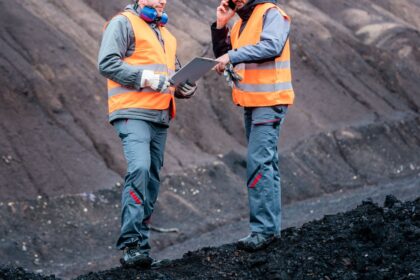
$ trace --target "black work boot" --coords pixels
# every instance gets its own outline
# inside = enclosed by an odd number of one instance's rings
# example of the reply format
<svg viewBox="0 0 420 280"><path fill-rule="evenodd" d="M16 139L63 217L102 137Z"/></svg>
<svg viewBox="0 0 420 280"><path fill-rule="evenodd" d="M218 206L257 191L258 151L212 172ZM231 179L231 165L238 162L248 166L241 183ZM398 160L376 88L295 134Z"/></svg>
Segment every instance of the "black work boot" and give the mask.
<svg viewBox="0 0 420 280"><path fill-rule="evenodd" d="M164 259L160 260L153 260L152 265L151 263L151 268L154 269L158 269L160 268L169 266L171 264L171 260L167 259Z"/></svg>
<svg viewBox="0 0 420 280"><path fill-rule="evenodd" d="M131 247L126 247L124 250L123 256L120 260L120 262L124 268L134 268L132 267L141 268L146 268L144 269L150 268L153 261L153 259L147 254L141 251L138 245Z"/></svg>
<svg viewBox="0 0 420 280"><path fill-rule="evenodd" d="M240 249L250 252L253 252L262 249L266 248L269 244L273 242L275 238L275 234L266 234L254 232L250 233L247 237L240 239L237 245L237 248Z"/></svg>

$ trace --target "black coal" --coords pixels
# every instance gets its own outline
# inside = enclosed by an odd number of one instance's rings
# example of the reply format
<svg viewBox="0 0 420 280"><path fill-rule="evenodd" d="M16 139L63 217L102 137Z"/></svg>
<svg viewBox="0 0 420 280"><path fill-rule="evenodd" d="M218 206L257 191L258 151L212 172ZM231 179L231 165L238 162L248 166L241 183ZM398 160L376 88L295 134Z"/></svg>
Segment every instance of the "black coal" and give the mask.
<svg viewBox="0 0 420 280"><path fill-rule="evenodd" d="M144 270L115 268L107 271L94 272L78 277L77 280L118 279L263 279L341 279L345 280L360 279L378 280L383 279L420 279L420 198L414 201L402 203L392 196L387 196L383 208L369 201L365 201L355 209L346 213L326 216L321 220L308 223L299 228L290 228L283 231L282 236L264 250L252 253L238 250L234 243L216 248L206 248L185 254L182 259L172 261L169 266L155 270ZM0 279L57 279L53 276L44 277L8 267L0 269Z"/></svg>

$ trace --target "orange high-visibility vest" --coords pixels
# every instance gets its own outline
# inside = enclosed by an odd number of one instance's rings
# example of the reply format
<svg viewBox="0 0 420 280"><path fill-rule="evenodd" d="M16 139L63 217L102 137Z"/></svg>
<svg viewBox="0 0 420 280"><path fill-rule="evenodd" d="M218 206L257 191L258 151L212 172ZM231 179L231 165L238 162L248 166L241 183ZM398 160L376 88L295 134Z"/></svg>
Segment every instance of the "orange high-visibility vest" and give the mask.
<svg viewBox="0 0 420 280"><path fill-rule="evenodd" d="M174 36L164 27L159 27L164 43L164 49L155 33L149 25L137 15L129 12L120 13L127 17L133 28L135 39L135 49L132 55L123 59L124 62L134 66L140 70L151 70L158 74L169 76L175 72L176 40ZM163 110L170 108L171 112L171 118L175 117L176 112L175 101L173 95L174 91L173 87L168 88L165 93L157 92L150 88L141 88L138 92L136 89L124 87L116 82L108 79L108 100L109 114L120 110L136 108L145 109Z"/></svg>
<svg viewBox="0 0 420 280"><path fill-rule="evenodd" d="M262 63L241 63L235 66L235 71L244 79L235 83L232 93L233 102L238 105L245 107L260 107L267 106L293 104L294 98L294 93L292 85L292 79L290 63L290 47L288 38L280 56L271 61ZM232 48L235 49L249 45L254 45L260 42L260 38L263 27L263 17L267 10L273 8L277 8L283 16L285 18L290 21L290 17L283 11L275 5L270 2L265 4L257 5L247 23L245 28L239 36L239 31L242 24L242 20L238 20L234 25L231 31L231 40Z"/></svg>

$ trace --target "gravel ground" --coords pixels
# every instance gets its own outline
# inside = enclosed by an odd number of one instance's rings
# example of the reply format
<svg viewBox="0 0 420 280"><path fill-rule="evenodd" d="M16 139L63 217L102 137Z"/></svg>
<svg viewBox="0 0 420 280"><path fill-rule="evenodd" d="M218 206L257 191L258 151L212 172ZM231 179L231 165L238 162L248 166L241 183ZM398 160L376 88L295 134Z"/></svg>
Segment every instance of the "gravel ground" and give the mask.
<svg viewBox="0 0 420 280"><path fill-rule="evenodd" d="M420 209L420 198L414 201L402 203L392 196L387 196L382 208L369 200L365 201L354 210L336 215L327 215L323 219L305 224L300 228L290 228L282 231L282 237L277 239L267 249L253 253L238 250L234 243L215 248L209 247L185 254L182 259L172 261L169 266L155 270L144 270L116 268L101 272L92 272L75 279L79 280L116 279L304 279L419 279L420 275ZM43 277L12 268L0 268L0 279L57 279L53 276Z"/></svg>

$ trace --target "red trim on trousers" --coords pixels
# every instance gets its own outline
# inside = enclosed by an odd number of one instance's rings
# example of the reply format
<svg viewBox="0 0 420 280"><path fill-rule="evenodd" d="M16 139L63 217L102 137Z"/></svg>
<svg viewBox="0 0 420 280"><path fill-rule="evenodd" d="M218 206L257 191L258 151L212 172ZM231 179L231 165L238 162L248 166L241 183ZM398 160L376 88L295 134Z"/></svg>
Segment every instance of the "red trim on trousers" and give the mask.
<svg viewBox="0 0 420 280"><path fill-rule="evenodd" d="M137 204L141 204L141 200L139 198L134 192L133 190L129 190L131 191L129 192L131 196L135 202Z"/></svg>
<svg viewBox="0 0 420 280"><path fill-rule="evenodd" d="M259 181L262 177L262 175L260 172L255 178L252 183L251 182L250 188L254 188Z"/></svg>

